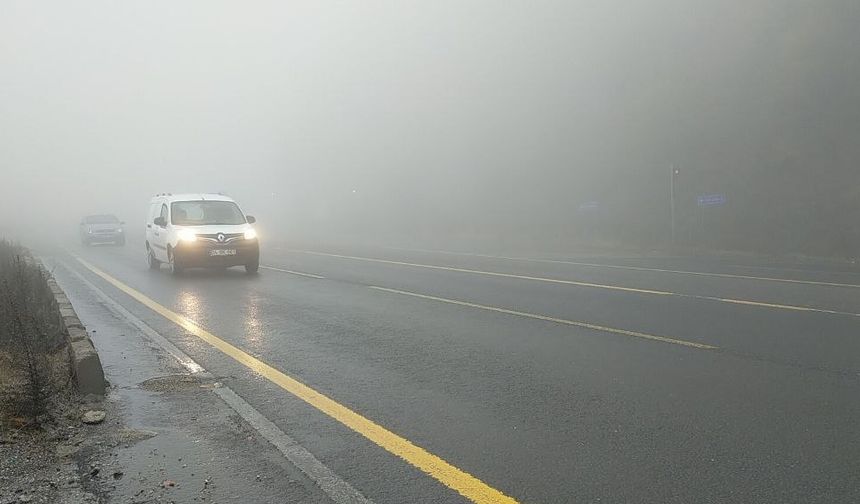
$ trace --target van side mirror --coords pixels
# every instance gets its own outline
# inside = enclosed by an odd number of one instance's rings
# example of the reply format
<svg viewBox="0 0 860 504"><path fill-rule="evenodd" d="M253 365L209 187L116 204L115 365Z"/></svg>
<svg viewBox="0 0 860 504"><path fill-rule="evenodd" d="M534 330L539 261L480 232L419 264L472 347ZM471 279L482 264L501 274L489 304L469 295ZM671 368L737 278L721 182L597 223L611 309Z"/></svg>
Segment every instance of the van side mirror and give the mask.
<svg viewBox="0 0 860 504"><path fill-rule="evenodd" d="M166 221L164 217L158 216L160 217L156 217L153 221L154 224L160 227L165 227L166 225Z"/></svg>
<svg viewBox="0 0 860 504"><path fill-rule="evenodd" d="M256 222L256 218L254 216L248 215L246 217L247 223L252 224Z"/></svg>

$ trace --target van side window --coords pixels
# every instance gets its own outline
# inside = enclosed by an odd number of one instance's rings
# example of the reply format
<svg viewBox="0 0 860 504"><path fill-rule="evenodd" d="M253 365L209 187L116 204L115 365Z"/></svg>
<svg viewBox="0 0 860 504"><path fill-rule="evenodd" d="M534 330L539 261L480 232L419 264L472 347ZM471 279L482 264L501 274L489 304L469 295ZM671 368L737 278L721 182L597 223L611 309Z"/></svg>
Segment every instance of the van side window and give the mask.
<svg viewBox="0 0 860 504"><path fill-rule="evenodd" d="M166 224L168 221L168 208L166 204L163 204L161 210L160 217L162 217Z"/></svg>

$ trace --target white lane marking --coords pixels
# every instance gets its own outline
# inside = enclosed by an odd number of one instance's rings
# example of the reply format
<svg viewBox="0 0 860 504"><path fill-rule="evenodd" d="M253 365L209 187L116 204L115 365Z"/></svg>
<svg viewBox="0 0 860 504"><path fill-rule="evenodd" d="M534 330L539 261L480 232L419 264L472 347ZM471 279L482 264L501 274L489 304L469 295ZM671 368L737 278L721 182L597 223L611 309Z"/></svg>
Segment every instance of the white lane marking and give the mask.
<svg viewBox="0 0 860 504"><path fill-rule="evenodd" d="M303 250L288 250L291 252L353 260L412 267L481 275L543 282L596 288L619 291L640 293L665 296L680 295L671 292L601 284L543 277L536 277L514 274L435 265L422 264L356 256L342 255L322 252Z"/></svg>
<svg viewBox="0 0 860 504"><path fill-rule="evenodd" d="M751 306L763 308L819 313L831 315L842 315L854 317L860 317L860 313L839 311L821 308L793 305L711 296L680 293L676 292L633 288L620 286L558 279L545 277L536 277L505 273L444 266L405 262L357 256L352 256L305 250L289 250L291 252L353 260L412 267L472 274L569 285L634 293L711 301L716 302Z"/></svg>
<svg viewBox="0 0 860 504"><path fill-rule="evenodd" d="M325 279L325 277L319 275L308 273L301 272L290 270L269 266L264 265L260 265L260 268L299 276L316 279Z"/></svg>
<svg viewBox="0 0 860 504"><path fill-rule="evenodd" d="M269 420L251 405L228 387L223 384L213 390L223 401L276 448L294 465L318 485L321 490L336 504L374 504L366 497L321 462L311 453ZM71 268L63 261L58 261L63 267L91 289L105 304L115 314L125 319L138 329L153 343L159 346L179 361L180 364L193 373L211 376L203 367L144 322L111 298L107 294L76 270Z"/></svg>
<svg viewBox="0 0 860 504"><path fill-rule="evenodd" d="M370 289L456 305L516 316L578 327L600 332L604 332L639 338L707 350L717 349L718 347L711 345L655 335L629 330L613 328L585 322L576 321L519 311L434 296L376 286L368 286Z"/></svg>
<svg viewBox="0 0 860 504"><path fill-rule="evenodd" d="M797 268L774 266L748 265L736 264L725 264L728 267L739 269L759 269L775 271L786 271L804 273L846 275L855 276L860 275L860 272L855 271L833 270L826 270L807 268Z"/></svg>
<svg viewBox="0 0 860 504"><path fill-rule="evenodd" d="M822 286L860 289L860 284L853 284L772 277L707 272L631 266L573 261L491 255L486 254L420 249L408 249L385 247L395 250L429 253L434 253L457 256L487 258L514 261L553 264L562 264L587 267L637 271L655 272L686 275L708 277L739 279L761 281ZM729 267L753 269L773 269L783 271L802 271L808 273L816 271L764 267L760 266L747 267L734 265L728 265Z"/></svg>

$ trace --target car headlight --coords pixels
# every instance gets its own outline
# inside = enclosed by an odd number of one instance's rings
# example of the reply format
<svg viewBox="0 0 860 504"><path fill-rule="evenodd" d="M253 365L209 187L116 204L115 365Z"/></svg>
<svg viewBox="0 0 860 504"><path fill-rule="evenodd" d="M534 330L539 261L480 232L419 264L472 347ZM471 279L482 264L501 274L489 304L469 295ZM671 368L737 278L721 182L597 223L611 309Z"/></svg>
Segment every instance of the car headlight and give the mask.
<svg viewBox="0 0 860 504"><path fill-rule="evenodd" d="M121 233L124 231L122 230L124 229L121 228L117 229L118 234L119 233Z"/></svg>
<svg viewBox="0 0 860 504"><path fill-rule="evenodd" d="M252 228L250 228L244 231L244 238L247 240L252 240L257 238L257 234L255 230Z"/></svg>
<svg viewBox="0 0 860 504"><path fill-rule="evenodd" d="M193 230L187 229L180 229L177 234L179 240L187 242L192 242L196 241L197 237Z"/></svg>

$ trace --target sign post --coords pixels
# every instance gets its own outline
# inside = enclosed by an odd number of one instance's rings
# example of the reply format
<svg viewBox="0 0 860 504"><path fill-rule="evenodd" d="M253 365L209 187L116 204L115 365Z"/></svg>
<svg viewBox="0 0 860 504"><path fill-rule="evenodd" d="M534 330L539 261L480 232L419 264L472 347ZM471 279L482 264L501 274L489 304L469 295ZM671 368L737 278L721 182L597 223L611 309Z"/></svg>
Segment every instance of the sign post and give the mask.
<svg viewBox="0 0 860 504"><path fill-rule="evenodd" d="M699 226L701 235L700 244L704 245L706 234L705 225L707 209L726 205L727 199L725 194L702 194L697 197L697 205L699 208Z"/></svg>
<svg viewBox="0 0 860 504"><path fill-rule="evenodd" d="M599 214L601 209L600 202L596 200L591 200L589 201L585 201L579 204L577 211L580 216L580 222L583 226L583 234L586 240L588 241L592 240L596 232L596 228L598 227Z"/></svg>
<svg viewBox="0 0 860 504"><path fill-rule="evenodd" d="M675 188L676 180L680 173L680 169L673 164L670 164L670 192L671 236L671 245L674 249L676 242L676 228L675 205Z"/></svg>

